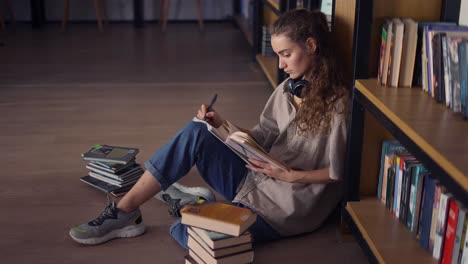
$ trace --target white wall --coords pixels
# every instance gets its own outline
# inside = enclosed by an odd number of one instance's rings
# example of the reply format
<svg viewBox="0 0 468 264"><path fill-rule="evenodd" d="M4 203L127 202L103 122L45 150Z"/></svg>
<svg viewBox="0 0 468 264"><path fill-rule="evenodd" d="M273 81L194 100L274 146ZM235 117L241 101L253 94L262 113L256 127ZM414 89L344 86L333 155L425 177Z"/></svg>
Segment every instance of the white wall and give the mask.
<svg viewBox="0 0 468 264"><path fill-rule="evenodd" d="M462 0L461 3L460 14L459 21L459 25L463 25L468 26L468 0Z"/></svg>
<svg viewBox="0 0 468 264"><path fill-rule="evenodd" d="M227 18L233 14L232 6L233 8L232 0L202 0L203 10L203 15L206 20L219 20ZM170 0L169 20L197 20L196 0ZM121 21L133 20L133 0L105 0L107 8L107 14L110 20ZM94 0L70 0L70 20L95 20ZM45 12L48 21L58 21L63 18L64 0L45 0ZM13 7L16 19L19 21L30 21L30 0L13 0ZM154 20L160 18L160 0L144 0L144 12L145 20ZM4 1L0 0L0 4L5 18L9 18Z"/></svg>

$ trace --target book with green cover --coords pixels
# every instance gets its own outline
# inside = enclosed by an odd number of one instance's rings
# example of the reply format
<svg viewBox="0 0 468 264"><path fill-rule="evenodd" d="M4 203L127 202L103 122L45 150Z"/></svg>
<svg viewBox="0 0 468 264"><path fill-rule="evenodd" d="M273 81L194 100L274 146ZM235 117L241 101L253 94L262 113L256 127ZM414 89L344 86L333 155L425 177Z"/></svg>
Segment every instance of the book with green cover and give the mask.
<svg viewBox="0 0 468 264"><path fill-rule="evenodd" d="M96 145L86 152L81 154L84 160L95 161L109 162L122 164L126 164L132 161L138 153L140 151L136 148L113 146L96 144Z"/></svg>

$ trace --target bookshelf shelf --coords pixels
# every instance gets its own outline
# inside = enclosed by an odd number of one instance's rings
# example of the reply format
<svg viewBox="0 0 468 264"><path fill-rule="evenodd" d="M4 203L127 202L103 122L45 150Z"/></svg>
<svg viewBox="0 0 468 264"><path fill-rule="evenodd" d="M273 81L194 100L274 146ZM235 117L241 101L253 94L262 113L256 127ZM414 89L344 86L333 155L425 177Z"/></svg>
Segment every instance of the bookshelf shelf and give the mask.
<svg viewBox="0 0 468 264"><path fill-rule="evenodd" d="M418 88L391 88L381 86L375 77L377 75L382 27L385 17L409 17L419 21L434 21L457 22L452 19L459 17L460 2L456 0L384 0L380 1L364 0L357 0L354 7L344 5L345 0L335 0L335 9L334 13L337 23L336 29L342 31L339 36L353 35L351 74L353 86L352 97L352 105L348 138L348 149L346 163L346 197L343 203L343 217L372 263L437 263L430 252L426 252L406 227L377 199L382 141L386 139L397 139L433 176L462 207L468 207L468 122L445 106L436 102L432 97Z"/></svg>
<svg viewBox="0 0 468 264"><path fill-rule="evenodd" d="M425 93L419 88L390 88L379 85L376 79L356 80L356 88L371 104L372 110L377 110L385 116L413 142L417 145L420 150L428 155L430 159L446 172L447 176L453 179L458 186L465 192L465 197L468 190L468 154L465 150L468 150L468 123L459 114L455 114L442 104L438 104L435 100ZM461 199L464 197L457 197Z"/></svg>
<svg viewBox="0 0 468 264"><path fill-rule="evenodd" d="M382 263L437 263L437 260L433 259L431 255L423 249L408 230L394 217L391 214L375 197L367 197L358 202L348 202L346 209L346 217L350 217L359 231L363 239L367 244L375 257L377 262Z"/></svg>
<svg viewBox="0 0 468 264"><path fill-rule="evenodd" d="M277 58L273 56L264 56L260 54L256 54L256 59L265 75L270 83L274 90L277 86L278 74L277 62Z"/></svg>
<svg viewBox="0 0 468 264"><path fill-rule="evenodd" d="M270 57L262 56L263 27L264 25L269 26L273 24L280 15L289 10L295 9L297 2L293 0L260 0L258 1L253 1L253 11L254 15L253 20L253 44L252 46L253 60L257 62L267 78L273 87L276 88L278 84L285 80L287 76L285 72L277 67L277 57ZM308 0L305 6L311 9L318 8L318 1L313 2Z"/></svg>
<svg viewBox="0 0 468 264"><path fill-rule="evenodd" d="M278 3L282 0L279 1L271 0L263 0L263 1L274 13L278 15L281 14L280 7L280 3Z"/></svg>

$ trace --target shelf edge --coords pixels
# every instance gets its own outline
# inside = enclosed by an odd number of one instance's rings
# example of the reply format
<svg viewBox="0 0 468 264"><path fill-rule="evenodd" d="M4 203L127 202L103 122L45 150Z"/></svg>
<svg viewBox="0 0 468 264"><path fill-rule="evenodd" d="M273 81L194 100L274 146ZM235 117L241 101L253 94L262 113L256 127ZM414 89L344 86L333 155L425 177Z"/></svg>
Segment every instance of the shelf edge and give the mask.
<svg viewBox="0 0 468 264"><path fill-rule="evenodd" d="M345 208L351 217L357 227L361 233L363 237L367 242L367 244L371 250L374 255L374 256L378 261L380 263L385 263L385 262L377 249L374 244L368 233L366 231L360 222L359 219L356 214L352 208L349 204L346 204L346 208Z"/></svg>
<svg viewBox="0 0 468 264"><path fill-rule="evenodd" d="M407 134L410 139L424 151L442 168L461 186L468 192L468 178L458 169L449 161L437 151L425 140L418 134L383 103L375 96L358 80L356 80L355 87L366 97L396 125L399 126L402 131Z"/></svg>

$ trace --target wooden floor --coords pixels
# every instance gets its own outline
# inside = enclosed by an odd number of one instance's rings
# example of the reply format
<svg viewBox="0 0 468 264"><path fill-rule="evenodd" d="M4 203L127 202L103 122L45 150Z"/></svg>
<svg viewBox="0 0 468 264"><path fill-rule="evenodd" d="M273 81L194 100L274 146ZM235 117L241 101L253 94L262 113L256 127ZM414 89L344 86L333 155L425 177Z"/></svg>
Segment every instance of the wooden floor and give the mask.
<svg viewBox="0 0 468 264"><path fill-rule="evenodd" d="M136 160L143 163L182 126L191 120L200 104L207 103L215 92L219 95L216 109L227 118L240 125L249 128L255 124L264 104L272 91L268 82L251 59L248 45L238 29L229 23L209 24L201 35L196 24L171 24L165 34L160 33L158 25L148 25L142 29L134 29L131 25L121 24L111 25L101 34L94 24L71 25L66 33L61 32L58 25L48 25L41 31L31 31L29 26L19 24L16 31L0 32L0 144L2 151L0 162L0 210L0 263L182 263L185 252L168 236L168 228L175 219L168 215L164 205L153 199L142 206L144 220L148 228L147 234L138 238L117 240L98 246L80 246L69 238L68 231L71 226L90 220L99 214L107 202L104 194L80 182L79 177L87 173L79 154L97 143L134 146L142 150ZM330 224L317 232L256 247L254 263L366 263L366 259L357 244L349 238L345 239L338 233L335 225ZM205 185L194 170L181 181L188 185Z"/></svg>

